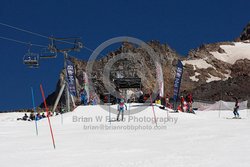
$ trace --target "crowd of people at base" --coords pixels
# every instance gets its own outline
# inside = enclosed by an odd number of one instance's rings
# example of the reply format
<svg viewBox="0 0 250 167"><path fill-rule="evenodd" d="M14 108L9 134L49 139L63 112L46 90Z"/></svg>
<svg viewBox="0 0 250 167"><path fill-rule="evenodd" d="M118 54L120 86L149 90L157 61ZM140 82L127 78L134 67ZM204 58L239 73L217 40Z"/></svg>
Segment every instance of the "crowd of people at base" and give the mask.
<svg viewBox="0 0 250 167"><path fill-rule="evenodd" d="M185 98L182 94L182 96L180 96L180 104L178 108L177 109L182 112L195 113L192 107L193 102L193 98L191 93L188 93Z"/></svg>
<svg viewBox="0 0 250 167"><path fill-rule="evenodd" d="M166 97L161 97L158 95L155 101L156 104L162 105L160 108L162 109L166 107L169 108L171 108L172 110L173 106L170 102L170 99L168 94L167 93Z"/></svg>
<svg viewBox="0 0 250 167"><path fill-rule="evenodd" d="M96 94L95 93L93 94L88 95L86 90L84 89L82 89L79 94L80 96L80 103L83 105L97 105L98 103L98 98Z"/></svg>
<svg viewBox="0 0 250 167"><path fill-rule="evenodd" d="M192 107L193 102L193 98L191 93L189 93L184 97L182 94L180 97L180 102L178 106L177 107L176 112L181 111L179 112L195 113ZM172 109L174 109L174 106L170 103L170 99L168 94L165 98L161 97L158 96L155 101L155 103L161 105L160 108L163 109L166 107Z"/></svg>
<svg viewBox="0 0 250 167"><path fill-rule="evenodd" d="M35 114L33 110L29 115L29 117L26 112L23 117L19 118L17 118L17 120L26 121L32 121L36 120L37 121L47 117L47 113L46 115L45 112L39 113L41 112L36 113ZM54 112L55 113L49 112L49 117L56 116L54 115L59 115L59 113L62 114L62 113L61 109L60 111Z"/></svg>
<svg viewBox="0 0 250 167"><path fill-rule="evenodd" d="M19 118L17 118L17 120L28 121L40 120L41 119L46 118L46 117L45 113L39 114L41 113L34 114L32 111L28 117L27 113L25 113L23 117Z"/></svg>

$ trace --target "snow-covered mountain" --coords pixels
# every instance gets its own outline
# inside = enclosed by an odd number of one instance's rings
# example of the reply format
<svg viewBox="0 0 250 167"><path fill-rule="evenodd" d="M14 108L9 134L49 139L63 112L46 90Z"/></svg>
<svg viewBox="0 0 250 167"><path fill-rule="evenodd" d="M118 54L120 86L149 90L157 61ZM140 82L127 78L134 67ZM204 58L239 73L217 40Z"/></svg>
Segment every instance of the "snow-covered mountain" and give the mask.
<svg viewBox="0 0 250 167"><path fill-rule="evenodd" d="M218 50L211 50L207 49L207 46L203 46L205 53L202 54L202 56L199 56L200 50L197 51L198 53L195 52L190 54L190 57L188 57L188 60L184 60L183 63L188 69L194 72L194 75L191 75L190 78L193 81L197 82L201 79L206 79L204 80L208 83L213 81L222 80L226 80L230 77L232 73L236 72L232 69L236 67L233 66L236 65L240 62L249 60L250 58L250 43L248 39L247 41L241 42L234 42L226 44L218 44ZM208 75L201 74L205 70L208 74ZM191 55L194 54L195 56Z"/></svg>
<svg viewBox="0 0 250 167"><path fill-rule="evenodd" d="M203 45L197 49L190 52L187 60L182 61L185 65L185 69L184 73L186 73L183 85L188 81L188 85L193 88L193 91L196 96L198 95L200 99L205 100L217 100L221 98L225 100L231 100L233 96L248 100L249 88L245 86L249 80L250 75L249 71L250 63L250 42L248 38L247 40L234 42L222 42L220 43Z"/></svg>
<svg viewBox="0 0 250 167"><path fill-rule="evenodd" d="M187 92L193 92L194 98L204 100L218 100L222 98L224 100L232 100L232 96L237 96L243 100L247 100L250 93L250 89L246 86L250 78L250 23L244 29L240 37L233 41L222 42L202 45L196 49L191 49L187 56L181 56L166 44L162 44L157 41L151 41L147 43L152 47L159 57L163 68L165 93L173 96L173 86L176 70L177 59L181 59L184 65L184 71L181 88L181 93L184 94ZM98 94L100 95L106 92L102 79L103 77L103 70L107 62L121 53L129 53L127 60L136 67L133 72L142 79L142 90L146 92L154 87L156 78L154 63L146 51L129 43L125 42L120 48L95 61L93 75L96 76L95 85ZM83 75L82 71L86 71L86 61L79 60L72 58L76 68L78 88L78 91L83 83ZM49 103L52 105L59 90L59 87L62 82L63 75L61 75L56 91L48 98ZM112 67L112 71L118 71L123 62L117 62ZM132 73L129 69L127 73Z"/></svg>

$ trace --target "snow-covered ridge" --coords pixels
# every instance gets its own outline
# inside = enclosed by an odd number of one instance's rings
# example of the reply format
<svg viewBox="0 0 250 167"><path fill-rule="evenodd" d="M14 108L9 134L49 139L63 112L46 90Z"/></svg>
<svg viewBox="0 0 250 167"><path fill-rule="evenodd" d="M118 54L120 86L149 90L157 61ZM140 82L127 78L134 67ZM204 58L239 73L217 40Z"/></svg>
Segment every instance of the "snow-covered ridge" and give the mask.
<svg viewBox="0 0 250 167"><path fill-rule="evenodd" d="M220 48L221 48L226 52L224 53L214 52L210 52L215 58L222 61L230 64L234 64L237 60L245 59L249 59L250 61L250 43L238 42L234 42L234 45L221 45Z"/></svg>
<svg viewBox="0 0 250 167"><path fill-rule="evenodd" d="M207 63L205 59L196 59L194 60L189 60L183 61L183 64L186 65L186 64L193 65L195 71L198 69L206 69L210 67L214 69L216 68L212 65L208 63ZM207 78L206 82L209 83L209 82L221 80L221 78L213 76L214 75L209 74L209 78ZM190 79L195 82L197 82L200 80L196 77L202 74L199 74L201 73L195 72L195 75L194 76L190 76ZM227 76L224 77L228 78Z"/></svg>
<svg viewBox="0 0 250 167"><path fill-rule="evenodd" d="M205 69L210 68L208 67L215 68L210 64L209 64L203 59L196 59L194 60L186 60L182 62L184 64L182 65L190 64L188 65L193 65L195 71L197 68L201 69Z"/></svg>

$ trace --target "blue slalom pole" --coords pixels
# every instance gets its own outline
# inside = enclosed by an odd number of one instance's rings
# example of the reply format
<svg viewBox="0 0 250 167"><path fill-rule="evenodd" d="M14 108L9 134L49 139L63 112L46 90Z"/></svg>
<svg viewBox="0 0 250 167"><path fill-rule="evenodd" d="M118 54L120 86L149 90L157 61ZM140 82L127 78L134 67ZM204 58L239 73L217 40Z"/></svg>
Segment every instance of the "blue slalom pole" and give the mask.
<svg viewBox="0 0 250 167"><path fill-rule="evenodd" d="M37 114L35 105L34 94L32 86L31 88L32 100L33 106L35 117L35 121L36 133L37 137L38 135L38 129L37 125L36 112Z"/></svg>

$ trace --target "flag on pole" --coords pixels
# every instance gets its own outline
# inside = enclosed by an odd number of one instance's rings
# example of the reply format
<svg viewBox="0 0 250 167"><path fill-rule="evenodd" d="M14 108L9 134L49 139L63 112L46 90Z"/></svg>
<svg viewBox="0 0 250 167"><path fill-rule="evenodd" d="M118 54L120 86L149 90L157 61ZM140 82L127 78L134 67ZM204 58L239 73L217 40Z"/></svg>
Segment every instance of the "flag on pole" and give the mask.
<svg viewBox="0 0 250 167"><path fill-rule="evenodd" d="M164 97L164 82L162 68L160 63L158 62L156 62L156 69L157 75L157 79L159 86L158 84L159 88L159 95L160 97Z"/></svg>
<svg viewBox="0 0 250 167"><path fill-rule="evenodd" d="M35 116L35 121L36 133L37 137L38 136L38 132L37 119L36 114L37 114L35 105L34 92L32 87L31 86L31 90L32 100L33 108Z"/></svg>
<svg viewBox="0 0 250 167"><path fill-rule="evenodd" d="M69 60L67 60L66 63L66 69L67 75L68 87L69 91L73 96L77 96L76 84L74 68L74 64Z"/></svg>
<svg viewBox="0 0 250 167"><path fill-rule="evenodd" d="M176 75L174 83L174 101L176 101L178 99L179 91L181 83L182 76L183 72L183 65L181 61L179 59L178 61Z"/></svg>
<svg viewBox="0 0 250 167"><path fill-rule="evenodd" d="M90 97L89 92L89 84L88 77L86 72L83 72L83 78L84 76L83 80L84 78L84 88L86 92L87 100L88 103L89 101L89 95Z"/></svg>

